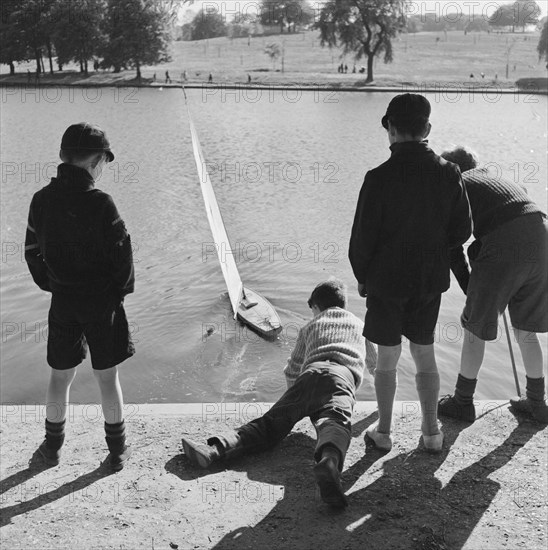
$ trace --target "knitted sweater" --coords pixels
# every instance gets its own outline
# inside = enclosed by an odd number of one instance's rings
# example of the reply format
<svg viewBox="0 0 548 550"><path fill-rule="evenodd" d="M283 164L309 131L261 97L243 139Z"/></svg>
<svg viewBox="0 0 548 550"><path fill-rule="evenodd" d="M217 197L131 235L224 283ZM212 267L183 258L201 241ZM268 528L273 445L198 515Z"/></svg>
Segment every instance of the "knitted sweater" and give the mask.
<svg viewBox="0 0 548 550"><path fill-rule="evenodd" d="M352 371L356 380L356 389L360 385L363 379L363 372L365 364L365 340L362 334L363 328L363 322L347 310L333 306L321 312L300 329L296 344L284 372L289 382L293 381L312 363L320 361L331 361L347 367Z"/></svg>
<svg viewBox="0 0 548 550"><path fill-rule="evenodd" d="M501 225L518 217L526 214L542 212L540 208L530 199L523 188L506 180L496 176L486 168L468 170L463 173L463 182L469 199L473 222L473 234L476 239L480 239Z"/></svg>
<svg viewBox="0 0 548 550"><path fill-rule="evenodd" d="M521 216L536 213L545 214L528 196L526 192L522 187L502 178L486 168L475 168L462 173L463 181L469 199L473 222L473 234L476 240L468 249L469 258L473 260L477 254L481 245L481 239L502 225ZM470 275L470 271L461 245L451 249L451 269L464 293L466 293Z"/></svg>

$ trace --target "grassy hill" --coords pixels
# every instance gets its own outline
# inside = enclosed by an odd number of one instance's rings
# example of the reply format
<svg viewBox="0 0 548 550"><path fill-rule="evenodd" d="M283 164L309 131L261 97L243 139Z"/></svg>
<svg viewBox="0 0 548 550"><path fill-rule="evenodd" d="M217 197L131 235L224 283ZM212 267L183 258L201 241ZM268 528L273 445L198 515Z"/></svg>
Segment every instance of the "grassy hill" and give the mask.
<svg viewBox="0 0 548 550"><path fill-rule="evenodd" d="M249 74L253 84L315 84L351 87L364 85L366 74L351 73L355 60L350 56L342 57L340 49L321 48L318 31L308 31L303 33L262 37L229 39L225 37L191 42L173 42L172 47L172 62L142 69L143 78L151 79L155 73L158 82L164 82L166 69L174 82L180 81L185 70L188 83L206 83L211 72L215 84L247 83ZM394 44L394 63L384 64L380 58L376 60L374 77L376 86L397 86L403 83L422 85L475 83L488 85L496 81L504 86L512 86L517 80L525 78L546 79L545 62L539 62L536 49L540 33L470 33L466 35L460 30L446 33L424 32L401 36ZM90 74L87 83L119 82L133 77L136 71L124 71L116 75L109 72ZM266 44L277 42L283 50L284 72L281 71L282 61L279 57L274 64L264 52ZM82 81L81 75L65 71L54 76L56 81ZM34 64L18 64L19 80L26 77L26 69L34 70ZM337 67L341 62L346 63L349 69L347 74L337 73ZM7 66L2 65L3 81L10 81L15 78L7 75ZM357 70L367 63L363 59L356 62ZM509 73L506 79L507 60L509 64ZM52 78L44 74L44 81Z"/></svg>

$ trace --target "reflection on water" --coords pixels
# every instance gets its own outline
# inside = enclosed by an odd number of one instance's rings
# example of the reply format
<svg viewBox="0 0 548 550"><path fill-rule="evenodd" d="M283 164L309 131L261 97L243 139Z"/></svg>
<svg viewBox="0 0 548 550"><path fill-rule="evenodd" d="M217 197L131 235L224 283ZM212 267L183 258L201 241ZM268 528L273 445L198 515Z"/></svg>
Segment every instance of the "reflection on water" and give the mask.
<svg viewBox="0 0 548 550"><path fill-rule="evenodd" d="M61 134L71 122L91 120L106 128L117 160L105 170L98 186L113 196L129 228L135 248L137 291L125 300L138 353L120 369L126 401L144 402L276 400L286 386L281 371L295 341L297 330L310 316L306 301L314 285L331 274L347 281L350 291L349 309L362 317L365 303L357 295L347 256L347 245L357 197L365 172L388 158L388 142L379 121L392 94L372 93L264 92L189 91L190 104L221 209L245 285L264 293L278 309L285 327L277 342L267 343L233 321L217 258L213 248L191 150L189 131L181 91L163 89L115 90L106 88L90 91L60 89L57 102L44 95L29 96L22 90L4 97L2 109L2 178L1 189L2 269L1 278L2 338L1 401L38 402L44 399L48 370L45 359L49 297L34 286L23 259L23 244L29 198L54 175ZM429 95L433 106L431 146L437 151L461 142L474 147L483 159L498 164L503 175L525 184L533 198L546 209L546 97L517 96L489 97ZM462 335L458 320L464 299L455 283L444 296L439 322L437 354L444 389L452 390L458 367ZM513 393L513 379L504 335L488 347L476 397L503 398ZM97 401L99 396L87 361L75 381L70 399L81 403ZM413 365L406 347L400 365L398 399L415 399ZM375 399L372 384L367 376L358 398Z"/></svg>

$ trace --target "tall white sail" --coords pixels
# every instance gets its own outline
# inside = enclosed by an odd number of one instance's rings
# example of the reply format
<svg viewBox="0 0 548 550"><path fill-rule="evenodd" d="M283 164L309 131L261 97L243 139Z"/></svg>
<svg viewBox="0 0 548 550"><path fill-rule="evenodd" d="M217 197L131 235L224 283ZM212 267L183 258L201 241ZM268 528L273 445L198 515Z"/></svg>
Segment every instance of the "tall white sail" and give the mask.
<svg viewBox="0 0 548 550"><path fill-rule="evenodd" d="M237 310L243 294L243 284L240 277L228 237L214 192L202 151L200 142L187 104L192 143L195 161L200 180L206 211L222 271L226 284L233 311L234 318L236 318Z"/></svg>

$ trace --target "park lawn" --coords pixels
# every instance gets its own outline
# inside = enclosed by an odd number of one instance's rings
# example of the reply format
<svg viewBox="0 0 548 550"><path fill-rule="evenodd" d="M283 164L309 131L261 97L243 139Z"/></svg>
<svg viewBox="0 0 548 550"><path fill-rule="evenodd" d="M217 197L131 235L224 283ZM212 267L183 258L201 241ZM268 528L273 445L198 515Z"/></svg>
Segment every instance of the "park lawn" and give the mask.
<svg viewBox="0 0 548 550"><path fill-rule="evenodd" d="M156 76L156 82L165 83L165 72L169 71L170 78L176 83L181 81L185 70L188 83L205 83L211 73L214 84L230 84L247 83L249 75L253 84L311 84L351 87L365 86L365 74L351 73L355 61L351 55L342 56L340 48L321 47L318 31L307 31L303 33L260 37L230 39L226 37L196 41L174 42L171 47L172 61L161 65L142 67L142 77L146 81ZM394 62L387 64L376 58L374 70L374 85L381 86L455 84L472 83L490 85L495 81L505 87L512 87L517 80L525 78L546 79L545 61L539 61L536 49L540 33L470 33L466 35L460 30L446 33L425 32L400 36L394 43ZM76 66L68 66L66 71L53 75L56 84L120 84L135 77L134 69L116 74L109 72L90 73L88 78L75 71ZM22 63L17 66L18 75L11 77L7 74L7 65L2 66L2 80L6 82L26 80L26 72L35 68L33 63ZM265 45L275 42L283 48L284 72L281 71L282 62L281 57L273 62L264 52ZM342 62L348 65L348 74L337 73L337 66ZM46 73L40 80L45 83L53 78ZM366 64L366 59L356 62L357 69ZM510 74L506 77L507 60Z"/></svg>

